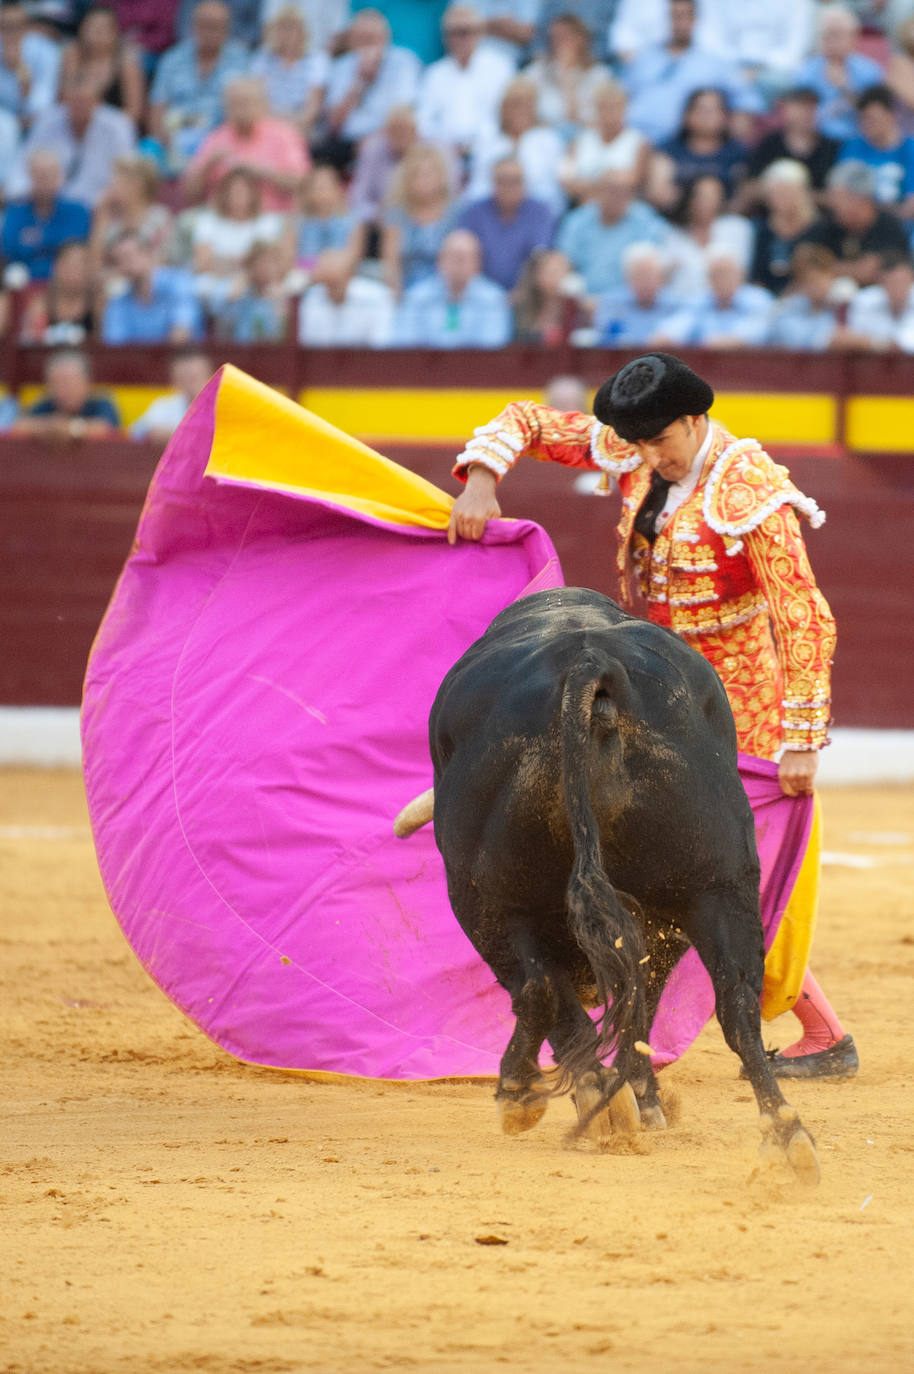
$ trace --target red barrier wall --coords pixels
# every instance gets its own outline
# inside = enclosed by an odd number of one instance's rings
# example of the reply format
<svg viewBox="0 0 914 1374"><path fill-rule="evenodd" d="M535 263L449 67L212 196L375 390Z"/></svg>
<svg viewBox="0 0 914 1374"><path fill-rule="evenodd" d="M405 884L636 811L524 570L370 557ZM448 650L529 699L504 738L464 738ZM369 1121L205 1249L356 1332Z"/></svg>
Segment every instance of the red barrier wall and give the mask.
<svg viewBox="0 0 914 1374"><path fill-rule="evenodd" d="M130 545L157 455L142 445L117 440L53 452L31 441L5 441L0 468L0 704L69 705L79 702L83 671L92 639ZM914 728L914 638L911 631L911 548L914 525L914 464L896 457L877 459L798 459L790 464L795 480L827 510L828 522L807 541L816 573L838 619L839 650L835 673L835 720L842 725ZM612 531L618 514L617 498L599 499L577 493L571 474L554 466L527 462L500 489L504 514L535 519L549 531L562 559L567 581L616 595ZM448 472L454 455L448 450L405 448L388 454L449 490L455 489Z"/></svg>

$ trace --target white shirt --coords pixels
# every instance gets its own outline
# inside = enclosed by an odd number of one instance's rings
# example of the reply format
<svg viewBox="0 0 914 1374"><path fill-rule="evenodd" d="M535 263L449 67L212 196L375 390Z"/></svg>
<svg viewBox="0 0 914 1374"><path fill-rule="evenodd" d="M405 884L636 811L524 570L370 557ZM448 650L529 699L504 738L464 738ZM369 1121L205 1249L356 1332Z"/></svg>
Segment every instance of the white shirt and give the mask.
<svg viewBox="0 0 914 1374"><path fill-rule="evenodd" d="M341 346L385 347L390 345L393 330L395 303L392 291L383 283L359 276L350 279L344 299L339 305L334 302L322 284L312 285L305 293L300 304L298 337L301 344L323 347Z"/></svg>
<svg viewBox="0 0 914 1374"><path fill-rule="evenodd" d="M713 424L709 420L707 434L693 461L692 465L687 474L679 481L672 484L669 488L664 506L655 521L654 530L659 533L675 512L691 495L698 483L704 463L710 451L713 437Z"/></svg>
<svg viewBox="0 0 914 1374"><path fill-rule="evenodd" d="M695 38L698 46L741 67L758 67L792 74L812 49L815 36L815 11L820 7L811 0L738 0L701 0Z"/></svg>
<svg viewBox="0 0 914 1374"><path fill-rule="evenodd" d="M896 343L906 352L910 352L914 343L914 287L909 295L904 311L899 315L893 315L885 289L879 285L873 285L859 290L851 302L847 317L847 327L854 332L861 334L874 343L885 345Z"/></svg>
<svg viewBox="0 0 914 1374"><path fill-rule="evenodd" d="M138 440L144 439L154 432L164 432L173 433L189 408L191 399L182 392L176 392L156 398L142 415L130 425L128 433L131 438Z"/></svg>
<svg viewBox="0 0 914 1374"><path fill-rule="evenodd" d="M554 129L537 126L527 130L515 141L506 134L490 126L475 141L471 158L469 184L464 196L468 202L493 194L493 177L495 164L504 157L513 157L519 162L523 171L526 194L547 203L559 214L565 207L566 199L557 178L562 154L562 140Z"/></svg>
<svg viewBox="0 0 914 1374"><path fill-rule="evenodd" d="M498 123L498 114L502 93L514 74L513 64L499 54L483 47L477 47L466 67L460 67L452 57L446 57L430 65L426 70L420 84L417 107L417 122L422 138L468 147L487 126Z"/></svg>

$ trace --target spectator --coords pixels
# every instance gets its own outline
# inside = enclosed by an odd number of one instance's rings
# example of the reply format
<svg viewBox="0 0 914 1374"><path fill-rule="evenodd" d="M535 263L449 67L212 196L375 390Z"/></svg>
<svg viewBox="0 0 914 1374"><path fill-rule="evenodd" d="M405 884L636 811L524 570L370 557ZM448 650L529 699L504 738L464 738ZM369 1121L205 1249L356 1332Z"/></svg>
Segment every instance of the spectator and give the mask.
<svg viewBox="0 0 914 1374"><path fill-rule="evenodd" d="M9 394L1 394L0 399L0 433L7 433L13 430L20 413L17 400Z"/></svg>
<svg viewBox="0 0 914 1374"><path fill-rule="evenodd" d="M903 131L909 134L914 133L914 11L896 25L895 31L895 48L890 54L885 70L884 79L901 104L901 118Z"/></svg>
<svg viewBox="0 0 914 1374"><path fill-rule="evenodd" d="M316 52L334 53L342 50L340 44L345 35L350 19L351 6L348 0L263 0L261 17L263 25L271 23L282 9L292 3L301 16L311 40L312 49Z"/></svg>
<svg viewBox="0 0 914 1374"><path fill-rule="evenodd" d="M157 266L153 252L136 232L128 231L113 248L113 259L116 271L125 284L125 289L107 301L102 318L102 341L116 346L131 343L184 343L198 336L200 329L199 309L187 274L178 269Z"/></svg>
<svg viewBox="0 0 914 1374"><path fill-rule="evenodd" d="M4 189L10 181L19 159L21 144L21 122L8 110L0 108L0 195L4 194Z"/></svg>
<svg viewBox="0 0 914 1374"><path fill-rule="evenodd" d="M391 27L391 37L394 44L409 50L418 58L422 67L441 58L444 52L441 33L441 22L448 0L387 0L382 9ZM344 34L339 41L339 51L345 51L348 37ZM363 7L363 0L353 0L356 11Z"/></svg>
<svg viewBox="0 0 914 1374"><path fill-rule="evenodd" d="M87 355L72 349L51 354L45 366L45 393L12 427L11 433L52 440L69 441L112 436L120 429L120 418L113 402L107 396L92 393L90 364Z"/></svg>
<svg viewBox="0 0 914 1374"><path fill-rule="evenodd" d="M708 54L694 40L696 11L694 0L670 0L670 37L662 46L643 48L625 67L621 78L629 94L629 122L655 146L675 137L682 124L687 101L697 90L721 89L735 108L754 110L759 103L750 98L731 63Z"/></svg>
<svg viewBox="0 0 914 1374"><path fill-rule="evenodd" d="M421 80L418 97L417 118L420 132L425 139L442 141L453 145L464 156L468 155L477 139L490 126L497 125L499 105L505 89L513 75L512 64L499 54L488 50L482 43L485 22L472 5L453 4L445 11L442 28L448 55L427 68Z"/></svg>
<svg viewBox="0 0 914 1374"><path fill-rule="evenodd" d="M751 281L778 296L786 289L790 274L792 257L799 244L806 241L820 224L820 216L809 185L809 175L804 164L783 159L770 165L761 177L760 186L766 206L766 213L755 220L755 240L750 275Z"/></svg>
<svg viewBox="0 0 914 1374"><path fill-rule="evenodd" d="M683 185L701 175L714 175L723 183L727 200L732 198L745 172L747 153L746 146L729 136L729 108L724 93L717 88L695 90L688 98L679 132L675 137L661 144L651 163L649 199L658 207L667 209L673 206Z"/></svg>
<svg viewBox="0 0 914 1374"><path fill-rule="evenodd" d="M838 155L839 142L821 133L817 126L818 94L809 86L791 88L782 95L778 103L780 127L766 134L750 152L747 167L748 182L744 185L739 201L741 208L755 207L758 199L758 180L769 166L784 159L799 163L806 167L812 188L818 193L824 189L826 177Z"/></svg>
<svg viewBox="0 0 914 1374"><path fill-rule="evenodd" d="M766 342L773 303L771 295L761 287L749 284L745 281L745 271L736 254L729 249L711 249L708 254L709 292L691 307L668 319L664 331L666 339L672 344L731 350L747 346L760 346Z"/></svg>
<svg viewBox="0 0 914 1374"><path fill-rule="evenodd" d="M27 169L29 156L36 148L53 148L60 158L66 177L62 192L65 199L80 202L91 209L110 180L116 158L134 151L135 132L130 120L123 112L99 103L98 91L89 77L77 73L61 89L61 103L46 110L37 117L25 142L7 184L7 195L11 198L28 195L31 188Z"/></svg>
<svg viewBox="0 0 914 1374"><path fill-rule="evenodd" d="M386 347L391 343L395 310L395 299L390 288L381 282L353 274L353 260L345 250L329 249L320 254L313 268L311 282L301 301L299 313L298 336L300 344L316 347Z"/></svg>
<svg viewBox="0 0 914 1374"><path fill-rule="evenodd" d="M632 243L646 241L664 245L669 236L669 228L655 211L643 202L634 199L634 179L631 173L613 170L603 174L598 183L597 197L569 213L559 227L556 244L582 276L589 294L598 295L622 286L621 255Z"/></svg>
<svg viewBox="0 0 914 1374"><path fill-rule="evenodd" d="M815 90L819 98L818 123L822 132L839 141L852 137L857 130L853 101L863 90L883 81L882 69L874 60L855 50L860 28L856 15L844 5L830 3L821 6L819 17L818 53L805 60L794 73L795 84Z"/></svg>
<svg viewBox="0 0 914 1374"><path fill-rule="evenodd" d="M123 43L114 11L109 8L94 6L86 11L80 22L76 37L64 49L61 67L61 78L64 82L76 74L84 74L95 84L103 101L111 107L122 110L137 128L143 116L145 103L145 80L139 64L132 50Z"/></svg>
<svg viewBox="0 0 914 1374"><path fill-rule="evenodd" d="M93 218L90 244L97 268L111 267L110 256L113 246L127 230L136 232L162 262L171 256L174 240L174 221L171 212L156 199L160 178L155 164L145 156L131 155L118 158L114 165L112 178L97 204Z"/></svg>
<svg viewBox="0 0 914 1374"><path fill-rule="evenodd" d="M586 27L592 49L598 62L605 63L610 59L611 55L608 45L611 30L619 0L543 0L540 10L539 27L539 41L541 48L546 46L551 27L557 18L570 14Z"/></svg>
<svg viewBox="0 0 914 1374"><path fill-rule="evenodd" d="M297 221L296 238L296 257L301 266L309 268L319 254L330 249L345 250L353 263L362 256L364 232L355 215L349 208L342 179L337 169L328 165L315 167L305 185L301 201L302 217Z"/></svg>
<svg viewBox="0 0 914 1374"><path fill-rule="evenodd" d="M479 0L475 6L484 17L486 37L484 41L486 48L505 58L515 70L529 58L531 46L536 36L542 0Z"/></svg>
<svg viewBox="0 0 914 1374"><path fill-rule="evenodd" d="M562 186L575 201L589 200L595 193L599 178L606 170L620 170L632 173L637 188L643 183L648 165L649 147L641 132L626 126L627 97L624 88L610 79L593 86L592 94L593 116L591 126L579 132L561 165L560 171Z"/></svg>
<svg viewBox="0 0 914 1374"><path fill-rule="evenodd" d="M311 162L300 134L287 121L268 115L263 86L257 79L239 76L227 81L224 88L226 121L207 136L188 166L184 178L185 195L192 202L210 196L225 173L235 168L243 168L258 180L264 210L285 213L292 212Z"/></svg>
<svg viewBox="0 0 914 1374"><path fill-rule="evenodd" d="M351 27L349 51L332 63L326 99L329 141L320 151L323 160L334 161L344 169L351 165L358 142L381 128L392 106L415 101L421 64L411 50L390 44L390 25L381 11L366 8L357 14Z"/></svg>
<svg viewBox="0 0 914 1374"><path fill-rule="evenodd" d="M580 377L570 374L560 374L550 379L544 389L544 403L549 407L568 413L589 413L589 393L585 382Z"/></svg>
<svg viewBox="0 0 914 1374"><path fill-rule="evenodd" d="M43 34L29 29L29 14L26 4L4 3L0 11L0 108L28 124L54 104L59 83L60 54L57 44Z"/></svg>
<svg viewBox="0 0 914 1374"><path fill-rule="evenodd" d="M50 275L55 257L62 244L72 240L85 241L89 235L90 217L84 204L62 198L61 191L63 176L59 157L52 148L38 148L32 153L27 163L32 193L28 198L12 202L7 206L2 231L2 254L9 261L24 264L33 280L46 281Z"/></svg>
<svg viewBox="0 0 914 1374"><path fill-rule="evenodd" d="M142 415L129 426L128 433L131 439L140 441L147 440L161 447L165 446L188 410L192 402L209 380L213 372L212 362L206 354L195 350L184 350L172 356L169 366L172 392L156 398Z"/></svg>
<svg viewBox="0 0 914 1374"><path fill-rule="evenodd" d="M493 188L493 170L496 163L508 156L520 163L530 195L549 204L557 214L565 207L565 198L557 179L563 144L556 131L537 124L537 95L535 86L522 76L511 81L504 91L500 105L498 128L488 127L480 132L473 144L467 195L470 199L491 195Z"/></svg>
<svg viewBox="0 0 914 1374"><path fill-rule="evenodd" d="M243 44L229 37L230 15L228 7L220 0L200 0L193 12L192 36L181 41L164 53L157 67L149 98L148 121L149 132L164 149L170 171L176 173L183 169L197 151L208 133L216 127L222 117L222 95L224 82L247 71L248 57Z"/></svg>
<svg viewBox="0 0 914 1374"><path fill-rule="evenodd" d="M537 250L528 259L512 297L515 313L517 342L533 343L550 349L567 343L575 328L582 323L581 297L584 291L584 283L564 254L553 250Z"/></svg>
<svg viewBox="0 0 914 1374"><path fill-rule="evenodd" d="M816 0L739 0L738 5L729 0L701 0L697 32L699 45L714 57L735 64L744 80L758 86L766 104L774 91L782 88L810 51L814 40Z"/></svg>
<svg viewBox="0 0 914 1374"><path fill-rule="evenodd" d="M884 255L880 264L878 284L865 287L858 291L850 304L847 319L847 328L863 346L878 351L902 348L907 352L914 350L914 270L909 254L893 253Z"/></svg>
<svg viewBox="0 0 914 1374"><path fill-rule="evenodd" d="M627 348L647 348L663 342L665 321L674 313L679 303L667 283L670 265L663 251L651 243L635 243L626 249L621 260L625 280L622 286L599 297L596 306L594 322L598 345Z"/></svg>
<svg viewBox="0 0 914 1374"><path fill-rule="evenodd" d="M832 302L832 292L836 276L837 260L832 252L818 244L802 243L794 250L790 262L790 278L787 292L778 302L771 318L768 343L772 346L793 350L824 351L845 346L848 332L840 325L837 305Z"/></svg>
<svg viewBox="0 0 914 1374"><path fill-rule="evenodd" d="M707 291L707 253L711 249L728 248L736 254L744 270L748 270L752 252L753 232L750 222L741 215L724 213L725 189L720 179L712 175L701 175L683 186L676 206L670 216L674 227L667 244L667 251L671 264L671 287L681 300L691 300Z"/></svg>
<svg viewBox="0 0 914 1374"><path fill-rule="evenodd" d="M239 167L227 173L220 182L212 205L201 211L194 224L192 232L195 289L199 298L217 303L226 299L254 244L269 244L278 251L285 271L291 266L294 255L292 230L284 216L262 210L258 180L245 168Z"/></svg>
<svg viewBox="0 0 914 1374"><path fill-rule="evenodd" d="M499 286L480 275L481 254L478 241L467 230L454 230L445 240L439 253L437 274L418 281L406 291L397 320L395 340L400 346L444 348L500 348L509 341L511 334L511 315L506 294Z"/></svg>
<svg viewBox="0 0 914 1374"><path fill-rule="evenodd" d="M125 42L130 43L138 53L145 73L149 74L159 56L175 42L176 31L175 26L178 0L108 0L109 6L117 17L119 29Z"/></svg>
<svg viewBox="0 0 914 1374"><path fill-rule="evenodd" d="M548 204L527 195L523 168L518 160L508 157L497 162L494 169L494 194L471 204L464 210L458 222L459 226L473 233L481 245L483 275L507 291L515 287L525 261L536 248L551 246L555 230L555 217Z"/></svg>
<svg viewBox="0 0 914 1374"><path fill-rule="evenodd" d="M282 260L273 244L254 244L245 259L246 278L244 287L239 294L219 305L213 313L213 333L218 340L246 344L282 341L286 335L288 311L288 302L282 284L284 272Z"/></svg>
<svg viewBox="0 0 914 1374"><path fill-rule="evenodd" d="M23 342L31 344L60 345L80 344L94 335L97 306L97 294L89 250L84 243L74 242L60 246L50 278L43 288L29 296L22 318L21 335Z"/></svg>
<svg viewBox="0 0 914 1374"><path fill-rule="evenodd" d="M454 225L456 216L452 203L447 163L438 149L429 144L416 144L402 160L391 189L389 206L382 225L380 255L385 280L397 296L424 277L434 275L441 246Z"/></svg>
<svg viewBox="0 0 914 1374"><path fill-rule="evenodd" d="M229 33L232 39L244 45L245 49L252 49L260 37L261 17L261 0L225 0L229 21ZM192 36L194 19L199 0L179 0L177 19L177 32L180 39L186 39Z"/></svg>
<svg viewBox="0 0 914 1374"><path fill-rule="evenodd" d="M579 127L592 125L597 117L594 95L610 77L609 69L592 56L590 30L578 15L565 12L560 14L549 23L545 54L535 59L523 74L536 85L538 92L538 115L543 123L557 128L562 134L575 132Z"/></svg>
<svg viewBox="0 0 914 1374"><path fill-rule="evenodd" d="M875 194L875 177L872 169L862 162L848 161L836 164L829 175L827 183L828 217L808 232L809 241L823 244L835 254L845 275L850 277L860 286L873 285L877 282L881 255L890 252L908 253L908 235L897 216L879 207Z"/></svg>
<svg viewBox="0 0 914 1374"><path fill-rule="evenodd" d="M404 156L419 141L414 111L410 105L396 105L391 108L382 128L367 136L360 144L349 192L349 203L360 222L375 224L379 221L383 205L390 191L392 179Z"/></svg>
<svg viewBox="0 0 914 1374"><path fill-rule="evenodd" d="M858 160L874 170L876 199L881 204L895 207L896 212L906 217L914 216L914 138L902 137L895 109L895 97L887 85L877 85L866 90L858 97L857 106L860 133L842 143L839 155L840 160Z"/></svg>
<svg viewBox="0 0 914 1374"><path fill-rule="evenodd" d="M330 61L327 53L309 48L308 30L297 8L287 3L266 26L266 43L255 55L250 65L250 74L263 82L270 113L294 123L306 141L310 136L322 107L329 79Z"/></svg>

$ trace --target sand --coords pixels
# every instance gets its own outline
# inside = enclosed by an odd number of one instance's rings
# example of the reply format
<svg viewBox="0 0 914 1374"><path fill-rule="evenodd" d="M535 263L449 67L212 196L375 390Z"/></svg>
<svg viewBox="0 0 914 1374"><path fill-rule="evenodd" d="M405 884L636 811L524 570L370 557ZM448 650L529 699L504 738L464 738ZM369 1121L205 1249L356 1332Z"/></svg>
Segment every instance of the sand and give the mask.
<svg viewBox="0 0 914 1374"><path fill-rule="evenodd" d="M914 792L898 788L834 789L823 794L827 849L843 862L828 864L813 966L859 1042L863 1071L852 1081L796 1085L789 1094L818 1141L823 1177L818 1190L804 1189L782 1170L759 1168L757 1112L715 1025L664 1078L682 1108L679 1122L638 1155L563 1146L573 1107L557 1100L536 1131L515 1139L497 1133L491 1083L328 1083L242 1066L207 1041L148 981L120 933L101 890L77 774L0 772L0 916L4 1105L0 1159L0 1370L12 1374L150 1374L373 1370L670 1371L802 1370L804 1374L914 1370L914 1139L913 1134ZM788 1017L765 1028L768 1044L787 1044L796 1024Z"/></svg>

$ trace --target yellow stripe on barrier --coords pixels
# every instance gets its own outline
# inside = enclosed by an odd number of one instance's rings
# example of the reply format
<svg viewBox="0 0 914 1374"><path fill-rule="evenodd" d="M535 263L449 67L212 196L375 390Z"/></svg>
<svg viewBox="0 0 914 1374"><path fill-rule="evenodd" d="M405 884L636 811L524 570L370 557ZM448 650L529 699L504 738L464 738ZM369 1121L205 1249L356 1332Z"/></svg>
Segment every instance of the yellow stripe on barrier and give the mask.
<svg viewBox="0 0 914 1374"><path fill-rule="evenodd" d="M542 400L542 393L534 390L521 397L517 390L450 388L415 388L359 389L317 387L305 390L298 397L301 404L348 433L357 434L370 442L397 441L432 441L463 446L477 425L484 424L511 402L520 399Z"/></svg>
<svg viewBox="0 0 914 1374"><path fill-rule="evenodd" d="M914 444L914 399L906 397L856 396L848 399L846 411L846 441L849 448L865 451L884 452L910 452Z"/></svg>
<svg viewBox="0 0 914 1374"><path fill-rule="evenodd" d="M712 414L734 434L752 436L764 444L830 444L836 442L837 408L834 396L819 393L749 392L718 392Z"/></svg>

